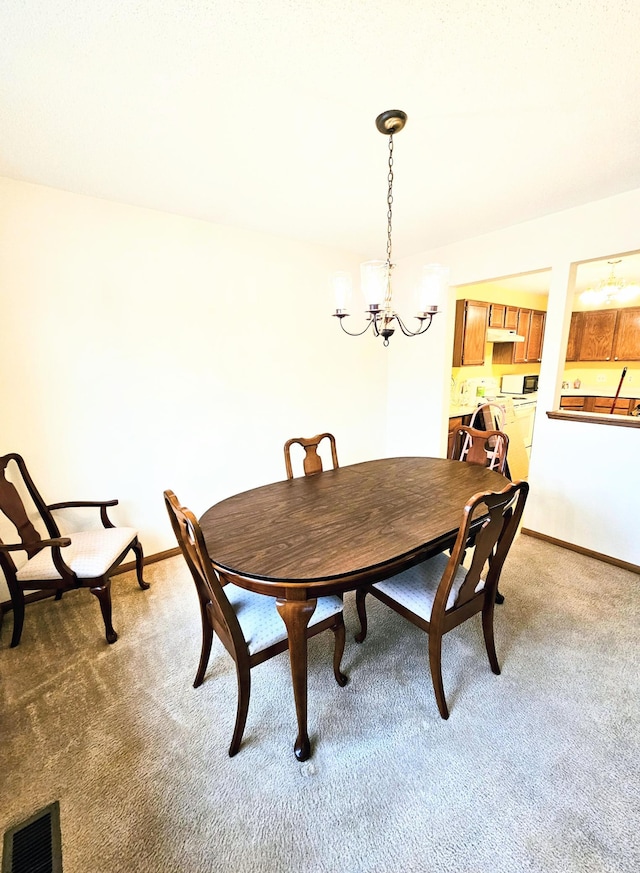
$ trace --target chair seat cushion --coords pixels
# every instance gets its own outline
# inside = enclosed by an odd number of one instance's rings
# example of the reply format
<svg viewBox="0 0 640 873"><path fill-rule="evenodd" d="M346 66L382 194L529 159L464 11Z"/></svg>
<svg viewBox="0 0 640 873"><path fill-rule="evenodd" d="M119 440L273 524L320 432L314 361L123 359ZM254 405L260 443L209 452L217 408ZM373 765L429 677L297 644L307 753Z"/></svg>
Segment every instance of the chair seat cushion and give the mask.
<svg viewBox="0 0 640 873"><path fill-rule="evenodd" d="M374 584L372 588L385 594L396 602L424 620L430 621L433 605L438 587L449 559L446 554L440 554L390 578ZM452 609L468 570L464 566L459 566L446 605L446 610ZM484 581L482 578L476 587L476 593L484 589Z"/></svg>
<svg viewBox="0 0 640 873"><path fill-rule="evenodd" d="M62 558L79 579L89 579L101 577L111 567L118 557L133 541L137 535L136 529L125 527L101 528L70 534L71 544L60 549ZM57 580L61 578L53 562L51 547L45 547L27 561L17 572L16 577L19 583L38 582L50 580Z"/></svg>
<svg viewBox="0 0 640 873"><path fill-rule="evenodd" d="M229 582L223 589L236 614L251 656L287 638L286 627L277 609L275 598L249 591ZM317 599L317 605L309 623L312 626L343 611L343 602L339 596L325 596Z"/></svg>

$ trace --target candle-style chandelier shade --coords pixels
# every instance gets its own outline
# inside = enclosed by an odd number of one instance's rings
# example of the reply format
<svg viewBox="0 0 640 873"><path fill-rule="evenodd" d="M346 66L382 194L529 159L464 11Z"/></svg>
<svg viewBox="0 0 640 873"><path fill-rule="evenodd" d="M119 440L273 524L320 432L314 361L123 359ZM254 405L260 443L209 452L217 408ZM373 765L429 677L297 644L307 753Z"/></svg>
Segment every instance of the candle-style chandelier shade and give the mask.
<svg viewBox="0 0 640 873"><path fill-rule="evenodd" d="M611 268L608 278L603 280L594 287L587 289L580 294L580 300L583 304L592 306L609 305L615 306L621 303L630 302L640 295L640 286L636 284L627 284L624 279L616 277L615 272L616 265L621 263L621 259L607 261Z"/></svg>
<svg viewBox="0 0 640 873"><path fill-rule="evenodd" d="M440 264L429 264L423 267L421 280L416 290L416 318L418 322L416 329L410 330L393 307L391 278L394 267L392 260L392 218L393 196L393 161L394 135L403 129L407 120L407 114L400 110L387 110L376 118L377 130L389 137L388 148L387 233L386 259L363 262L360 269L361 289L364 297L366 321L363 329L356 332L348 331L343 322L349 314L348 310L352 289L352 277L347 271L333 274L332 281L336 304L334 316L338 318L342 330L350 336L360 336L372 327L374 335L383 337L383 346L388 346L397 325L405 336L416 336L425 333L431 325L433 317L438 311L439 303L448 286L448 269Z"/></svg>

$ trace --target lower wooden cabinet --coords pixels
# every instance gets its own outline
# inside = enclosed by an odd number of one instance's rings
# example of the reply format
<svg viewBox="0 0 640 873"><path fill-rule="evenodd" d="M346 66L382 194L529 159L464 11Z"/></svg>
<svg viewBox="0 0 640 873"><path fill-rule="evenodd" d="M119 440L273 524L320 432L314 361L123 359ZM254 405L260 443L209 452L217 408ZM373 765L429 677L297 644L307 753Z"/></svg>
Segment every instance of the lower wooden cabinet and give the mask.
<svg viewBox="0 0 640 873"><path fill-rule="evenodd" d="M599 414L612 414L612 405L614 402L614 397L582 396L562 396L560 400L560 408L570 411L578 411L591 412ZM618 398L615 402L613 410L613 414L624 415L632 414L640 401L634 398Z"/></svg>
<svg viewBox="0 0 640 873"><path fill-rule="evenodd" d="M452 451L454 447L456 436L456 432L460 425L468 424L469 420L469 416L463 417L454 417L449 419L448 438L447 455L448 459L452 457Z"/></svg>
<svg viewBox="0 0 640 873"><path fill-rule="evenodd" d="M587 398L582 396L562 396L560 400L560 408L575 411L584 411L585 402Z"/></svg>

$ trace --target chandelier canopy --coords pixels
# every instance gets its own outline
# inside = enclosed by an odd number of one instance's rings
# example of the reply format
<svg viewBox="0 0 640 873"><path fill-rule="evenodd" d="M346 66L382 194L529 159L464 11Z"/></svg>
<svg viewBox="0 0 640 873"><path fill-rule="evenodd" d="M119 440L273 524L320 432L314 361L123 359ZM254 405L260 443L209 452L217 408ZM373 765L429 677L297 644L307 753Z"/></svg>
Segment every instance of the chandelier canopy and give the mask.
<svg viewBox="0 0 640 873"><path fill-rule="evenodd" d="M615 266L621 263L621 259L607 261L611 268L608 278L602 280L594 287L587 289L580 294L581 303L594 306L609 305L613 306L630 301L640 294L640 284L627 284L624 279L615 277Z"/></svg>
<svg viewBox="0 0 640 873"><path fill-rule="evenodd" d="M365 312L366 318L364 329L353 333L346 329L343 321L349 314L348 310L352 289L352 278L348 272L334 273L332 280L336 303L334 316L338 318L342 330L350 336L361 336L371 327L374 335L383 337L383 346L388 346L397 325L405 336L415 336L425 333L431 325L433 317L438 311L438 304L448 286L448 269L440 264L428 264L423 267L421 280L416 292L416 312L417 326L414 331L406 325L393 307L391 278L393 269L392 254L393 161L394 135L404 128L408 116L401 110L387 110L376 118L377 130L389 137L388 148L387 231L386 259L363 262L360 268L361 288L366 304Z"/></svg>

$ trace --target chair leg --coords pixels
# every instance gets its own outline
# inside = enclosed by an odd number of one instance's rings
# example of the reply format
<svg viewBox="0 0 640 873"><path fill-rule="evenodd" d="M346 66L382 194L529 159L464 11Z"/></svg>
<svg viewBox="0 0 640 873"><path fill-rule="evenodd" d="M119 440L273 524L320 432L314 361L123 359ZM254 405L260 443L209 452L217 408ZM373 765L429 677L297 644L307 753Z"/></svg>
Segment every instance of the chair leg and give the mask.
<svg viewBox="0 0 640 873"><path fill-rule="evenodd" d="M344 687L348 681L348 677L340 671L340 667L345 645L345 640L346 634L344 621L342 613L337 618L336 626L331 627L335 637L335 643L333 665L335 679L339 686Z"/></svg>
<svg viewBox="0 0 640 873"><path fill-rule="evenodd" d="M55 594L55 601L57 601L61 600L63 595L63 591L62 589L58 589Z"/></svg>
<svg viewBox="0 0 640 873"><path fill-rule="evenodd" d="M22 590L20 589L12 593L13 619L13 632L10 647L15 647L20 643L24 620L24 595Z"/></svg>
<svg viewBox="0 0 640 873"><path fill-rule="evenodd" d="M449 718L449 712L445 698L441 667L442 635L435 633L429 633L429 661L432 681L434 689L436 700L441 717L445 720Z"/></svg>
<svg viewBox="0 0 640 873"><path fill-rule="evenodd" d="M213 631L207 619L206 615L202 614L202 642L200 659L195 679L193 685L194 688L199 687L203 682L209 659L212 645L213 635Z"/></svg>
<svg viewBox="0 0 640 873"><path fill-rule="evenodd" d="M119 638L112 625L112 607L111 602L110 579L108 579L101 585L95 586L90 588L91 593L98 598L105 627L106 640L110 644L114 643Z"/></svg>
<svg viewBox="0 0 640 873"><path fill-rule="evenodd" d="M137 538L133 542L132 547L135 553L137 579L140 588L145 590L150 588L150 584L144 581L143 576L143 563L144 559L142 546L141 545Z"/></svg>
<svg viewBox="0 0 640 873"><path fill-rule="evenodd" d="M491 668L494 674L500 675L501 671L499 665L495 648L493 620L494 614L493 603L490 603L483 608L482 615L482 623L485 642L487 652Z"/></svg>
<svg viewBox="0 0 640 873"><path fill-rule="evenodd" d="M356 605L361 628L359 632L355 635L355 641L361 643L365 640L368 628L365 601L368 592L364 589L356 589Z"/></svg>
<svg viewBox="0 0 640 873"><path fill-rule="evenodd" d="M228 754L232 758L239 750L246 722L250 697L251 682L249 666L236 663L237 680L238 688L238 696L236 722L232 739Z"/></svg>

